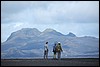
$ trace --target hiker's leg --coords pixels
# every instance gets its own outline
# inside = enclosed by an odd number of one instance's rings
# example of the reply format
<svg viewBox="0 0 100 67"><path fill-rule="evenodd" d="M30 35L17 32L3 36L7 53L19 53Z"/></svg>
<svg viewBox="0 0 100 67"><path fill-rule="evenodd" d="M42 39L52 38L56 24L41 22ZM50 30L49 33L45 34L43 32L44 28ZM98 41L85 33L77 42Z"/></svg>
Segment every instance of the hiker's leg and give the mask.
<svg viewBox="0 0 100 67"><path fill-rule="evenodd" d="M54 57L55 59L55 55L54 53Z"/></svg>
<svg viewBox="0 0 100 67"><path fill-rule="evenodd" d="M48 51L46 51L46 60L48 57Z"/></svg>
<svg viewBox="0 0 100 67"><path fill-rule="evenodd" d="M58 60L59 58L59 51L58 53Z"/></svg>
<svg viewBox="0 0 100 67"><path fill-rule="evenodd" d="M53 56L54 59L55 55L55 53Z"/></svg>
<svg viewBox="0 0 100 67"><path fill-rule="evenodd" d="M57 55L54 54L54 58L57 58L55 56Z"/></svg>
<svg viewBox="0 0 100 67"><path fill-rule="evenodd" d="M44 60L46 56L46 51L44 51Z"/></svg>
<svg viewBox="0 0 100 67"><path fill-rule="evenodd" d="M48 58L48 50L47 52L47 60Z"/></svg>
<svg viewBox="0 0 100 67"><path fill-rule="evenodd" d="M61 59L61 52L59 52L59 59Z"/></svg>
<svg viewBox="0 0 100 67"><path fill-rule="evenodd" d="M48 50L47 52L47 59L48 57Z"/></svg>
<svg viewBox="0 0 100 67"><path fill-rule="evenodd" d="M56 58L56 51L55 53L55 60Z"/></svg>
<svg viewBox="0 0 100 67"><path fill-rule="evenodd" d="M59 51L58 53L58 60L59 58Z"/></svg>
<svg viewBox="0 0 100 67"><path fill-rule="evenodd" d="M44 52L44 60L45 58L45 50Z"/></svg>
<svg viewBox="0 0 100 67"><path fill-rule="evenodd" d="M44 54L44 60L45 58L45 52Z"/></svg>
<svg viewBox="0 0 100 67"><path fill-rule="evenodd" d="M58 52L58 59L60 59L60 52Z"/></svg>
<svg viewBox="0 0 100 67"><path fill-rule="evenodd" d="M55 53L53 51L53 58L55 58Z"/></svg>
<svg viewBox="0 0 100 67"><path fill-rule="evenodd" d="M47 58L47 52L45 52L45 58Z"/></svg>

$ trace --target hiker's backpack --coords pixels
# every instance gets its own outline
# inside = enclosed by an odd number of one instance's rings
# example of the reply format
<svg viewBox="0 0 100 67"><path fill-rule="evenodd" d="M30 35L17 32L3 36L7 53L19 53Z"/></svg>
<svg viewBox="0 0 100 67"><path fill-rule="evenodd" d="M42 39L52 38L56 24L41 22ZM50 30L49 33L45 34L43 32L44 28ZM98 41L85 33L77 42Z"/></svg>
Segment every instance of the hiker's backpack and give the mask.
<svg viewBox="0 0 100 67"><path fill-rule="evenodd" d="M56 52L56 46L53 46L53 52Z"/></svg>
<svg viewBox="0 0 100 67"><path fill-rule="evenodd" d="M62 51L61 47L62 46L58 44L56 47L56 51L58 52Z"/></svg>

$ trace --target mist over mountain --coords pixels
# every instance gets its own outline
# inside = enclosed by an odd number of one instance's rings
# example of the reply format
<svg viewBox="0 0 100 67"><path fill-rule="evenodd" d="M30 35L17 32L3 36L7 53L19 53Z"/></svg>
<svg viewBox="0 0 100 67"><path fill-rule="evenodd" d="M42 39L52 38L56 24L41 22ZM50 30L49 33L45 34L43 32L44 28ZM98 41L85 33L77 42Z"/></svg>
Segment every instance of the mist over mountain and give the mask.
<svg viewBox="0 0 100 67"><path fill-rule="evenodd" d="M11 34L6 41L1 44L1 58L32 58L39 57L43 58L44 50L44 45L46 41L48 41L49 51L49 56L52 57L53 55L53 51L52 53L54 43L57 42L61 42L63 50L62 55L62 57L66 58L73 57L77 58L81 57L90 58L98 58L99 56L99 39L94 37L88 36L81 37L77 37L74 33L70 32L68 32L70 33L65 35L59 32L58 32L55 30L49 28L43 31L42 32L35 28L22 28L22 29L12 33Z"/></svg>

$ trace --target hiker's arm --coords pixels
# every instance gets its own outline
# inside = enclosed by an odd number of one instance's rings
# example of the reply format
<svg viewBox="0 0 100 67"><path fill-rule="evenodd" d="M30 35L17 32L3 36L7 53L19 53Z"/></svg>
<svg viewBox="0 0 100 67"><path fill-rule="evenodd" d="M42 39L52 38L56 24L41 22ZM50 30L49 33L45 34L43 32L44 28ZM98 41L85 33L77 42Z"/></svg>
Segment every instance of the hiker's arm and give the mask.
<svg viewBox="0 0 100 67"><path fill-rule="evenodd" d="M60 47L61 51L63 51L62 48L63 47Z"/></svg>

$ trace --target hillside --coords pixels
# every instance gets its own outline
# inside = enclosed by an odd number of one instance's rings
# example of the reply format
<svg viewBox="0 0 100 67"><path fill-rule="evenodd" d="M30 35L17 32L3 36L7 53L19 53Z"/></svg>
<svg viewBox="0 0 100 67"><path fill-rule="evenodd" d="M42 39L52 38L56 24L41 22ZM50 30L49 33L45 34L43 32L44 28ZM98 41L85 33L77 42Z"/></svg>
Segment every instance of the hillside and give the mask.
<svg viewBox="0 0 100 67"><path fill-rule="evenodd" d="M40 57L42 58L44 53L43 52L45 42L47 41L49 42L48 47L49 45L49 57L52 57L53 55L52 48L55 42L61 42L63 50L62 55L63 58L71 58L69 57L74 58L72 57L78 58L82 57L89 58L98 58L99 56L99 39L94 37L88 36L81 37L77 37L76 35L71 32L68 33L70 34L64 35L62 33L58 32L55 30L51 29L47 29L42 32L35 28L23 28L23 29L16 31L12 33L11 34L7 40L1 44L1 58L33 58Z"/></svg>

